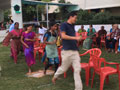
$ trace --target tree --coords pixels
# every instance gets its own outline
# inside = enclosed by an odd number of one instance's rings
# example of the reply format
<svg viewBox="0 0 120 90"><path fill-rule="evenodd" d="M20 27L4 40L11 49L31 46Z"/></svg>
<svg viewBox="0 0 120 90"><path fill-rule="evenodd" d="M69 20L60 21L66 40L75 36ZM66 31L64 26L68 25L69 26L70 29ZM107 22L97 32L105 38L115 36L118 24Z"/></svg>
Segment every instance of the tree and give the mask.
<svg viewBox="0 0 120 90"><path fill-rule="evenodd" d="M39 17L38 17L40 21L42 17L43 14L44 16L45 11L45 7L47 6L43 5L30 5L24 4L23 7L23 20L26 21L31 21L35 19L33 18L37 17L36 14L37 16L37 12L36 8L38 7L38 13ZM50 0L37 0L39 1L50 2ZM41 16L41 14L42 14L42 15Z"/></svg>
<svg viewBox="0 0 120 90"><path fill-rule="evenodd" d="M9 16L11 13L10 9L6 10L4 12L4 21L6 22L10 20L10 17Z"/></svg>
<svg viewBox="0 0 120 90"><path fill-rule="evenodd" d="M60 11L60 15L62 20L66 18L66 17L69 12L68 9L67 11L68 6L60 6L59 9ZM60 0L59 3L66 3L65 0Z"/></svg>
<svg viewBox="0 0 120 90"><path fill-rule="evenodd" d="M78 12L78 17L77 24L91 24L89 23L91 19L92 21L94 14L95 16L95 12L93 12L89 13L88 11L80 10Z"/></svg>
<svg viewBox="0 0 120 90"><path fill-rule="evenodd" d="M111 14L108 12L101 12L97 13L93 18L93 22L94 21L98 23L105 24L109 23L109 21L111 18Z"/></svg>

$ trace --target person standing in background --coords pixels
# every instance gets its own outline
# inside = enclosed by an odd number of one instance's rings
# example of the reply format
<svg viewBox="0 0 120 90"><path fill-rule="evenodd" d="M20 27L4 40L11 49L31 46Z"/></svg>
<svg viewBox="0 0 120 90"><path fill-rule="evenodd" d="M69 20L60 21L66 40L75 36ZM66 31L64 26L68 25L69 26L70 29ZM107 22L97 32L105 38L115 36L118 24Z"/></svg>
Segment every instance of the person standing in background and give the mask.
<svg viewBox="0 0 120 90"><path fill-rule="evenodd" d="M46 33L47 30L44 26L43 28L43 24L40 24L39 31L38 30L40 41L42 44L43 42L43 38L45 33Z"/></svg>
<svg viewBox="0 0 120 90"><path fill-rule="evenodd" d="M10 31L14 30L14 21L12 20L9 21L10 25L9 32L12 32Z"/></svg>

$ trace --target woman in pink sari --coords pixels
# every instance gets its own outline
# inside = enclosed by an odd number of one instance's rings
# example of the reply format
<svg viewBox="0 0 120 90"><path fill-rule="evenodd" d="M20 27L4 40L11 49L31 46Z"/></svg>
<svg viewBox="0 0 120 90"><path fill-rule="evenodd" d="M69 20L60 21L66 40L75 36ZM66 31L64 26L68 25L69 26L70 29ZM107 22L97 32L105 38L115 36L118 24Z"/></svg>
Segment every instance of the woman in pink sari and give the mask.
<svg viewBox="0 0 120 90"><path fill-rule="evenodd" d="M21 43L20 38L22 34L22 31L23 30L19 29L19 24L20 23L16 22L14 28L15 29L8 33L8 34L3 41L3 45L6 46L8 46L10 42L11 48L11 56L14 60L15 64L17 63L17 55L18 55L21 48Z"/></svg>
<svg viewBox="0 0 120 90"><path fill-rule="evenodd" d="M31 67L34 63L35 64L34 54L33 49L34 51L34 44L35 38L35 34L36 33L32 32L32 25L28 25L30 26L27 26L27 30L26 31L22 33L21 40L21 41L24 46L24 51L26 62L28 66L29 72L27 73L31 73Z"/></svg>

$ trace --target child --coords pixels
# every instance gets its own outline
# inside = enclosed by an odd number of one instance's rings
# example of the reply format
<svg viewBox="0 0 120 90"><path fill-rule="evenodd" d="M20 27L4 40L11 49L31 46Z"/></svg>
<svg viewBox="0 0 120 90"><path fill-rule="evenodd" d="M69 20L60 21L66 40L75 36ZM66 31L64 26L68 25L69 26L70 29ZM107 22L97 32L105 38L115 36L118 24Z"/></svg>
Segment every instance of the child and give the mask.
<svg viewBox="0 0 120 90"><path fill-rule="evenodd" d="M32 32L32 25L28 25L27 28L28 29L24 32L23 33L21 37L21 41L24 46L24 51L26 62L28 66L29 72L27 73L31 73L31 67L34 63L35 64L34 54L33 49L34 51L34 44L35 38L35 34L36 33Z"/></svg>
<svg viewBox="0 0 120 90"><path fill-rule="evenodd" d="M56 71L57 70L59 65L59 61L57 47L56 43L57 33L56 35L55 31L57 28L57 24L53 23L52 23L50 27L50 30L45 34L44 39L44 43L46 44L46 48L45 48L47 56L48 62L48 63L45 67L44 75L45 73L46 75L46 70L51 66L54 64L55 66L55 73Z"/></svg>

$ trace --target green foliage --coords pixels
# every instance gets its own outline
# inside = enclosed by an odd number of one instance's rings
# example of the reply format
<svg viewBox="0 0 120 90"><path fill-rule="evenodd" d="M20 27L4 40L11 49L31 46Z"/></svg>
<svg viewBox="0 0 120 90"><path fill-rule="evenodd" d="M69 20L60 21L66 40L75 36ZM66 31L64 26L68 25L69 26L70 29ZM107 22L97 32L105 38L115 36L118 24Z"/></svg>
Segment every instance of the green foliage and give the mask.
<svg viewBox="0 0 120 90"><path fill-rule="evenodd" d="M93 12L90 13L87 11L80 10L78 13L78 18L77 23L80 24L87 24L85 23L89 24L90 20L92 20L94 15L96 14Z"/></svg>
<svg viewBox="0 0 120 90"><path fill-rule="evenodd" d="M35 5L23 5L22 9L23 15L23 20L26 21L33 21L34 20L34 16L36 16L37 12L36 14L36 9Z"/></svg>
<svg viewBox="0 0 120 90"><path fill-rule="evenodd" d="M50 2L52 0L40 0L46 2Z"/></svg>
<svg viewBox="0 0 120 90"><path fill-rule="evenodd" d="M79 11L78 12L78 19L76 24L107 24L120 23L120 16L112 16L111 13L104 11L106 12L98 12L100 13L90 12L81 10Z"/></svg>
<svg viewBox="0 0 120 90"><path fill-rule="evenodd" d="M99 12L101 13L97 13L93 18L93 20L97 21L97 23L107 24L111 17L111 14L108 12Z"/></svg>
<svg viewBox="0 0 120 90"><path fill-rule="evenodd" d="M62 20L66 18L68 13L70 12L67 10L68 6L61 6L59 7L60 13L60 15ZM59 3L66 3L65 0L60 0Z"/></svg>
<svg viewBox="0 0 120 90"><path fill-rule="evenodd" d="M43 13L44 15L45 11L45 7L47 6L43 5L28 5L24 4L23 7L23 20L26 21L31 21L35 19L33 18L38 16L36 16L37 14L37 8L35 7L38 7L38 11L39 17L38 17L40 21L41 19L41 13ZM39 0L37 1L50 2L50 0L49 0Z"/></svg>
<svg viewBox="0 0 120 90"><path fill-rule="evenodd" d="M11 12L8 8L8 10L5 10L4 13L4 20L5 22L9 21L10 17L9 19L9 14L10 16Z"/></svg>

